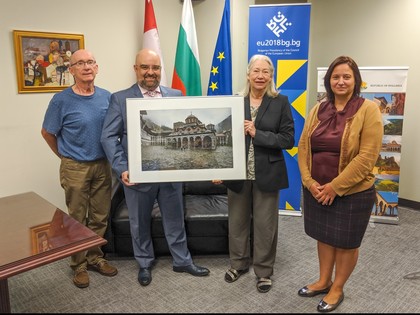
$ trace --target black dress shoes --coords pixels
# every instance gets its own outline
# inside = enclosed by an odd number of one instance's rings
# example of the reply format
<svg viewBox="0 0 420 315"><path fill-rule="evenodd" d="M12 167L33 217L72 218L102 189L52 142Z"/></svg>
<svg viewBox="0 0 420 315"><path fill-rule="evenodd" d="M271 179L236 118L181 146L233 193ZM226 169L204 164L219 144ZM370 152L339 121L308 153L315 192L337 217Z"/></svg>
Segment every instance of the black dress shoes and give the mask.
<svg viewBox="0 0 420 315"><path fill-rule="evenodd" d="M298 295L302 297L313 297L317 295L327 293L330 291L331 285L330 286L324 289L318 290L311 290L306 286L302 288L298 291Z"/></svg>
<svg viewBox="0 0 420 315"><path fill-rule="evenodd" d="M175 266L173 267L173 271L181 273L184 272L188 273L194 276L205 276L209 275L210 272L209 269L195 265L196 264L190 264L192 265L184 266Z"/></svg>
<svg viewBox="0 0 420 315"><path fill-rule="evenodd" d="M336 304L329 304L327 303L322 299L319 303L317 307L318 312L329 312L333 311L341 304L344 299L344 292L340 297Z"/></svg>
<svg viewBox="0 0 420 315"><path fill-rule="evenodd" d="M152 280L151 270L150 266L149 268L140 268L138 275L138 279L139 283L143 286L146 286L150 284Z"/></svg>

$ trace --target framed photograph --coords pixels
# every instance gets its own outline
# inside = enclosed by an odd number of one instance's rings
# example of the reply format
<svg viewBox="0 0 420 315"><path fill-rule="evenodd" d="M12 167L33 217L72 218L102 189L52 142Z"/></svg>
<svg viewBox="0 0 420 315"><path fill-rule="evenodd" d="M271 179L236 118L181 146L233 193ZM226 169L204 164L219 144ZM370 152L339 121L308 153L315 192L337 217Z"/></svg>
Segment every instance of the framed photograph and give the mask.
<svg viewBox="0 0 420 315"><path fill-rule="evenodd" d="M32 252L32 254L36 254L45 252L51 249L52 249L52 244L51 244L49 235L50 223L45 223L47 224L43 224L35 226L30 228Z"/></svg>
<svg viewBox="0 0 420 315"><path fill-rule="evenodd" d="M224 180L245 179L246 173L244 123L244 101L242 96L216 96L204 97L189 97L141 98L127 99L127 122L128 156L130 179L132 183L195 181L218 179Z"/></svg>
<svg viewBox="0 0 420 315"><path fill-rule="evenodd" d="M18 89L18 93L55 92L60 91L74 83L74 81L68 69L70 64L70 57L76 50L84 48L84 36L80 34L74 34L52 33L27 31L13 30Z"/></svg>

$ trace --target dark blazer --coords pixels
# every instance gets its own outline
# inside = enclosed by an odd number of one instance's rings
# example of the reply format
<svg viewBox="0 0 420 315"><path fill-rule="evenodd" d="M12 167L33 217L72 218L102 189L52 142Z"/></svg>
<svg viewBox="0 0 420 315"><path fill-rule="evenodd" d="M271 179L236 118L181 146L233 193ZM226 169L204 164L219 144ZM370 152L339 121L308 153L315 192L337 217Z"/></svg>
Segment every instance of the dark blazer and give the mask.
<svg viewBox="0 0 420 315"><path fill-rule="evenodd" d="M113 169L117 174L119 179L123 172L128 170L128 159L127 154L128 150L127 139L127 125L126 102L126 98L144 98L137 83L129 88L112 94L111 96L109 108L104 121L101 138L101 143L109 161ZM182 91L177 90L162 86L159 86L163 97L182 96ZM146 183L129 187L141 188Z"/></svg>
<svg viewBox="0 0 420 315"><path fill-rule="evenodd" d="M281 189L288 188L289 184L285 160L282 150L294 148L294 121L292 116L291 107L287 97L279 94L277 97L270 97L265 94L259 108L255 123L257 131L253 139L248 135L246 135L246 158L248 161L248 154L251 141L253 142L254 148L255 172L256 182L260 190L265 191L275 191ZM240 192L242 188L244 181L226 181L225 184L228 188L236 192ZM249 96L244 98L245 116L245 120L251 120L250 105L250 101Z"/></svg>

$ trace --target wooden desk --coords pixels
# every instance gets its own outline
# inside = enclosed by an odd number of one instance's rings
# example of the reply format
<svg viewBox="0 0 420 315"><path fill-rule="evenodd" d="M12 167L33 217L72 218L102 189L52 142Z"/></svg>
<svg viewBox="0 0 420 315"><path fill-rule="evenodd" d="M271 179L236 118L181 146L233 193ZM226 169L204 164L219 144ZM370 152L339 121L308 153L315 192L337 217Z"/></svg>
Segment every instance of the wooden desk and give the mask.
<svg viewBox="0 0 420 315"><path fill-rule="evenodd" d="M21 194L0 198L0 313L11 313L8 285L8 278L15 275L64 258L96 246L103 246L107 241L83 225L72 218L67 214L33 192L29 192Z"/></svg>

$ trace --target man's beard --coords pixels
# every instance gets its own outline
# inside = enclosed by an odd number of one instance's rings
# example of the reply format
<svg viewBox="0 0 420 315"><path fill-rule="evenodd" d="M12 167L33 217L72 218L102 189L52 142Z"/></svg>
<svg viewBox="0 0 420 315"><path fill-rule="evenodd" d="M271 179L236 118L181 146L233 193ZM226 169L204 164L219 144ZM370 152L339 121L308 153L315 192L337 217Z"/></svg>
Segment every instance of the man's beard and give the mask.
<svg viewBox="0 0 420 315"><path fill-rule="evenodd" d="M159 82L156 75L146 75L142 81L142 86L146 87L144 88L152 89L152 88L154 89L158 87L159 83ZM148 78L152 78L154 79L153 84L148 80L145 79L150 79Z"/></svg>

